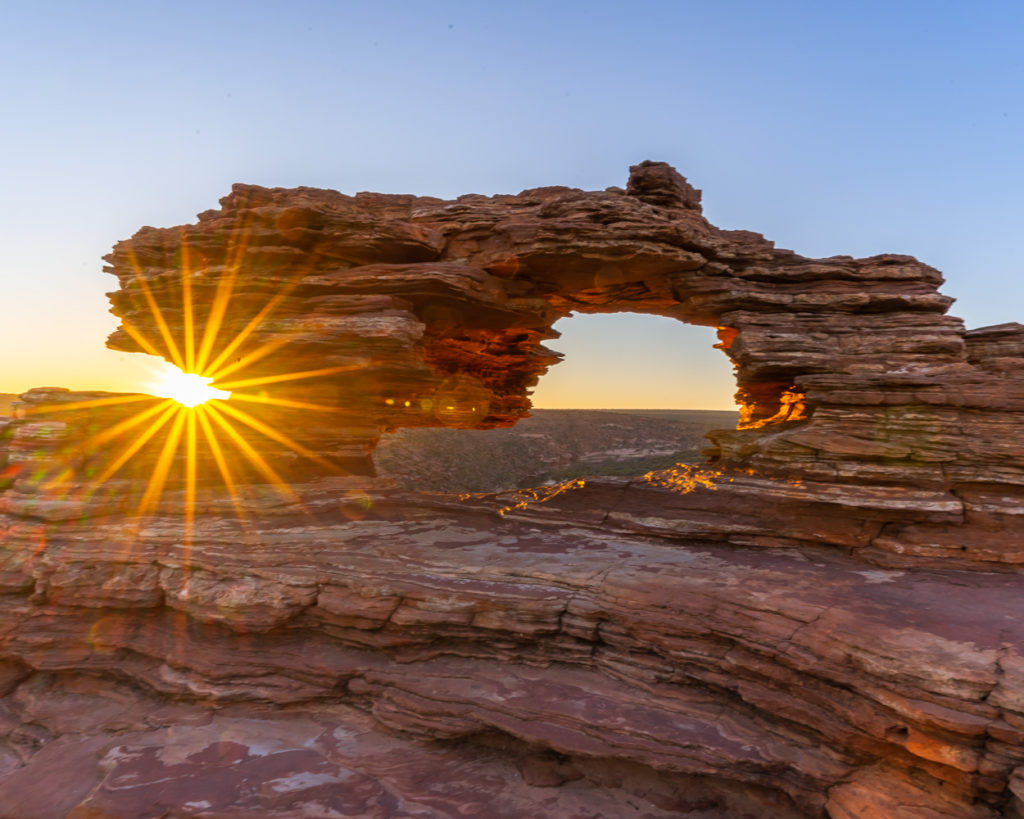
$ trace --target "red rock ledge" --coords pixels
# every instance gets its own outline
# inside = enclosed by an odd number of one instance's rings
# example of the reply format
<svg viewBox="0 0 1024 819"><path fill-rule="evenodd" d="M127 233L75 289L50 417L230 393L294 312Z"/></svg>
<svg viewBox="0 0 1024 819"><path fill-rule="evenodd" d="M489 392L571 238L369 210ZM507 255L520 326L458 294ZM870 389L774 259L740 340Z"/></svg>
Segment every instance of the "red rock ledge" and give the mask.
<svg viewBox="0 0 1024 819"><path fill-rule="evenodd" d="M698 192L663 162L634 166L627 188L593 192L554 188L454 200L240 186L194 226L142 230L108 257L122 287L111 298L123 325L109 343L182 359L243 394L229 432L211 415L172 414L146 439L146 430L164 411L156 399L44 389L26 393L0 431L0 817L147 817L811 817L899 819L1024 816L1024 454L1016 428L1024 410L1024 327L1014 324L969 331L949 316L939 273L909 257L805 259L746 232L717 230L701 217ZM557 357L541 346L563 314L618 310L649 312L718 327L722 350L736 366L742 428L714 433L705 467L496 496L465 497L398 493L373 481L370 452L382 431L413 425L488 427L512 424L529 411L528 391Z"/></svg>

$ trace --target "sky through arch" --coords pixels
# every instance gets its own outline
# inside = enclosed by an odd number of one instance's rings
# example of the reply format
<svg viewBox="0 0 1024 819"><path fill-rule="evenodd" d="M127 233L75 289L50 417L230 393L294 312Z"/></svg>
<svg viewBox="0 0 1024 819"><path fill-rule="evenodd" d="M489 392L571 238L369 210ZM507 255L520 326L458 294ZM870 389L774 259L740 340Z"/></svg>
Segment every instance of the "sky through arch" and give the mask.
<svg viewBox="0 0 1024 819"><path fill-rule="evenodd" d="M732 365L726 355L712 346L718 341L715 328L690 325L672 318L634 313L617 313L596 315L574 314L557 322L554 326L562 335L544 345L564 354L564 358L543 376L534 391L533 402L536 408L615 409L693 409L736 410L733 398L736 388Z"/></svg>

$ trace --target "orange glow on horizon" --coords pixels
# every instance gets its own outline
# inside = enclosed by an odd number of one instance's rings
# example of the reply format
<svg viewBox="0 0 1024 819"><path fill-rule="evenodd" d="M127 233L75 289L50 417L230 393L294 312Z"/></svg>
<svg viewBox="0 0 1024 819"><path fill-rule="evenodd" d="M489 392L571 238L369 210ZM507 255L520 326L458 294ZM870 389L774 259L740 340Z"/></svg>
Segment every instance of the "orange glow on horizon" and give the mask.
<svg viewBox="0 0 1024 819"><path fill-rule="evenodd" d="M133 475L142 479L134 503L133 543L146 519L167 509L167 503L182 504L185 554L190 553L200 493L206 499L214 488L209 479L215 478L248 532L248 503L262 492L248 493L246 473L256 473L285 499L305 509L289 480L270 464L266 446L314 461L331 474L344 474L338 466L269 423L226 401L230 398L251 404L324 413L338 412L336 407L267 393L268 386L323 377L364 367L364 361L312 370L255 375L245 370L278 350L285 342L279 338L253 345L251 335L281 306L301 276L275 286L245 325L227 334L225 317L235 293L250 232L244 229L230 252L228 268L208 301L193 290L193 280L203 277L187 247L187 237L182 236L180 303L174 295L167 297L176 314L171 316L134 255L129 259L147 319L141 324L124 318L121 327L141 352L129 356L123 382L132 391L33 406L26 413L40 419L88 410L125 408L107 426L90 426L84 437L69 441L49 467L36 472L35 480L52 495L83 502L107 494L117 505L125 499L119 488L109 483ZM144 458L144 475L132 466ZM255 394L231 391L258 388ZM142 404L141 410L130 412L131 404ZM249 340L251 349L241 348Z"/></svg>

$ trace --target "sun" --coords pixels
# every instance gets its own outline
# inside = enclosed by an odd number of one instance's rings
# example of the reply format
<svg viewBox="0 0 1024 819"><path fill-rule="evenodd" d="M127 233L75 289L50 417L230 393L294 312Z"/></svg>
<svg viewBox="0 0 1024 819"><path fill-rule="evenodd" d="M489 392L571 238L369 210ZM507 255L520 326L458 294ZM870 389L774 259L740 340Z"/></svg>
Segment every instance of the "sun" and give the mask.
<svg viewBox="0 0 1024 819"><path fill-rule="evenodd" d="M73 402L39 406L32 413L42 415L142 403L145 407L69 445L41 478L59 489L93 453L98 457L89 464L88 480L75 491L87 499L125 469L148 447L145 458L153 460L152 471L145 483L135 514L139 521L159 510L165 487L183 488L184 545L190 547L198 490L212 483L200 472L215 466L240 521L248 521L243 485L255 474L301 508L301 500L288 481L267 459L262 437L318 465L329 474L346 475L342 467L242 408L249 404L329 414L339 413L336 406L269 394L266 387L358 370L366 365L360 361L308 370L240 377L248 368L277 351L288 339L278 338L253 345L253 336L303 279L297 275L281 285L246 324L228 337L224 322L234 296L249 238L245 233L208 303L195 304L192 289L193 272L183 238L180 303L170 294L173 312L158 302L136 257L129 258L135 277L133 282L144 300L157 335L122 319L122 328L142 352L152 355L151 377L136 393L109 395ZM182 319L179 335L174 333L167 317Z"/></svg>
<svg viewBox="0 0 1024 819"><path fill-rule="evenodd" d="M168 363L150 386L150 394L160 397L169 398L188 408L193 408L212 399L226 399L230 397L230 392L210 386L214 378L202 376L196 373L187 373Z"/></svg>

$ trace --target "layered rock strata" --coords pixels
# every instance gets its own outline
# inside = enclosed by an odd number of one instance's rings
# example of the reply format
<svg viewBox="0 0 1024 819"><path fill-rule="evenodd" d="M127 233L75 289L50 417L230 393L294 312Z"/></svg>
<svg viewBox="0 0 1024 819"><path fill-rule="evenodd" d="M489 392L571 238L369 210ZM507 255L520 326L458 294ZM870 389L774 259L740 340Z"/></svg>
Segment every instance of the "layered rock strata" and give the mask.
<svg viewBox="0 0 1024 819"><path fill-rule="evenodd" d="M696 538L628 535L597 525L541 524L511 512L499 517L484 499L355 491L345 479L326 479L303 490L304 508L250 497L243 517L215 490L199 490L191 532L182 529L182 494L171 492L140 528L123 514L52 522L6 515L2 555L4 767L0 795L5 817L65 815L32 807L59 792L63 811L101 809L111 816L210 815L327 816L344 803L354 816L454 816L476 803L479 815L560 817L567 815L666 817L991 817L1016 815L1015 784L1024 772L1024 600L1016 574L932 569L882 570L827 546L786 549L743 548ZM456 789L443 777L425 787L435 768L472 761L473 774ZM75 773L59 788L46 773L64 760ZM595 517L624 513L632 499L620 491L617 506L594 509ZM382 748L402 758L398 771L373 761Z"/></svg>
<svg viewBox="0 0 1024 819"><path fill-rule="evenodd" d="M720 346L735 367L742 428L716 434L708 457L724 473L745 472L752 480L729 486L789 522L750 527L746 536L844 544L885 565L933 564L996 567L1024 562L1019 522L1024 505L1024 456L1013 433L1024 407L1020 324L966 332L960 320L944 314L953 300L939 292L940 273L908 256L808 259L776 247L756 233L715 229L701 214L699 193L664 162L635 165L626 188L591 192L543 187L511 196L464 196L452 201L410 196L236 186L218 210L201 213L196 224L170 229L144 228L107 257L121 287L110 298L124 325L108 342L120 350L146 349L213 376L250 401L245 408L325 460L313 461L262 435L251 436L260 453L296 479L333 468L345 474L370 474L370 454L381 432L407 426L491 427L512 424L529 410L529 389L558 356L542 346L555 320L570 313L630 310L718 327ZM837 520L823 536L816 533L818 519Z"/></svg>
<svg viewBox="0 0 1024 819"><path fill-rule="evenodd" d="M968 331L948 316L939 273L907 257L804 259L749 233L717 230L700 216L698 193L666 165L640 164L625 188L592 193L559 188L454 200L237 186L221 208L178 230L143 229L109 257L122 289L111 298L124 323L112 344L164 353L237 392L220 410L182 410L153 398L41 389L22 396L10 421L0 420L0 816L178 816L811 817L901 819L1024 816L1024 642L1021 582L1024 456L1013 431L1024 410L1024 327L1014 324ZM741 428L713 433L707 465L495 496L406 494L374 483L369 455L380 432L404 426L494 427L513 423L528 411L528 389L557 357L542 346L554 320L570 312L630 309L714 325L737 373Z"/></svg>

